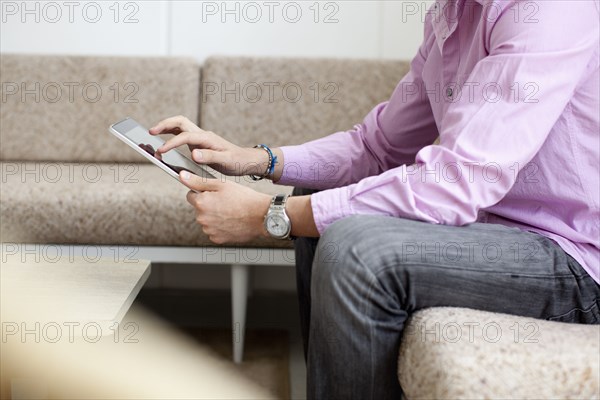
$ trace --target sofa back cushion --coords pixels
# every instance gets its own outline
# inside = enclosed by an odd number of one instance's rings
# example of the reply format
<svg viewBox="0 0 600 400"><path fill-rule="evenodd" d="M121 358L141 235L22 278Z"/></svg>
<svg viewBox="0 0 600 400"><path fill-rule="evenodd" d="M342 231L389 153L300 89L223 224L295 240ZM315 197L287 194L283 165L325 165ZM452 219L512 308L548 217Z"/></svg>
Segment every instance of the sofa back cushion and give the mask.
<svg viewBox="0 0 600 400"><path fill-rule="evenodd" d="M113 137L107 130L109 125L129 116L148 126L166 117L182 113L197 121L200 66L193 60L166 58L100 57L22 55L2 54L0 61L1 89L0 128L0 160L7 161L126 162L141 162L145 159Z"/></svg>
<svg viewBox="0 0 600 400"><path fill-rule="evenodd" d="M397 84L408 71L410 63L403 61L384 61L328 59L250 58L246 57L215 57L207 59L203 67L201 89L200 121L202 128L213 131L240 145L249 146L264 142L272 146L299 144L337 131L349 129L355 124L361 122L365 115L377 104L388 99Z"/></svg>

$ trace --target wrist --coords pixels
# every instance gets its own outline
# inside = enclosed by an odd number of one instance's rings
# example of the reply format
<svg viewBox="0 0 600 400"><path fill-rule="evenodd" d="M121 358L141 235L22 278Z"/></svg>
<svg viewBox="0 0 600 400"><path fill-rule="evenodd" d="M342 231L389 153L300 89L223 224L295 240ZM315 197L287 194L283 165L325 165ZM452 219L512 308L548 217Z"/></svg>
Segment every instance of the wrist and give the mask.
<svg viewBox="0 0 600 400"><path fill-rule="evenodd" d="M269 211L271 202L272 196L265 194L260 196L261 197L257 204L254 208L256 211L256 226L255 231L258 232L258 237L270 238L271 237L266 228L264 224L265 217Z"/></svg>
<svg viewBox="0 0 600 400"><path fill-rule="evenodd" d="M286 211L287 205L287 201L290 196L286 194L280 194L273 196L270 202L268 210L264 219L265 228L270 236L270 237L283 240L291 238L291 221Z"/></svg>
<svg viewBox="0 0 600 400"><path fill-rule="evenodd" d="M242 168L244 175L251 175L264 176L265 172L268 167L269 161L269 155L264 149L260 148L253 148L245 148L244 150L246 154L244 158L245 164Z"/></svg>
<svg viewBox="0 0 600 400"><path fill-rule="evenodd" d="M292 230L291 234L296 237L318 237L320 236L316 226L312 210L312 198L309 194L304 196L293 196L288 199L286 210L291 222Z"/></svg>

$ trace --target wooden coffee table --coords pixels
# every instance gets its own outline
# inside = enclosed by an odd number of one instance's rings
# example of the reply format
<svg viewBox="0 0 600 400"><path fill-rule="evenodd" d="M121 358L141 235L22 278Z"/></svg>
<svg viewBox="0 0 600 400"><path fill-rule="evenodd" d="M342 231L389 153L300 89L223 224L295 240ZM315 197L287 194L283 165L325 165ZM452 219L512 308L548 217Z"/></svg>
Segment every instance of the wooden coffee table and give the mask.
<svg viewBox="0 0 600 400"><path fill-rule="evenodd" d="M109 330L121 321L150 274L150 262L146 260L116 260L112 258L81 258L64 255L57 257L42 254L1 252L0 271L1 315L6 328L8 322L6 318L10 316L20 323L30 321L41 325L45 323L88 325L100 329L102 334L110 334ZM24 327L34 329L36 326Z"/></svg>
<svg viewBox="0 0 600 400"><path fill-rule="evenodd" d="M69 257L56 259L6 251L1 254L0 264L2 340L0 344L1 379L0 399L28 399L35 398L58 399L202 399L271 399L275 396L241 375L230 363L225 363L193 340L139 307L130 307L150 273L150 262L142 260L86 259Z"/></svg>
<svg viewBox="0 0 600 400"><path fill-rule="evenodd" d="M92 343L124 333L121 323L132 303L149 276L151 269L149 260L117 260L113 258L84 257L77 258L68 254L60 255L49 252L6 251L4 247L0 255L0 318L2 322L2 346L6 348L12 343L24 348L28 344L35 346L51 345L61 341L72 342L81 341ZM12 397L7 393L10 389L10 378L3 370L1 398L24 398L30 396L29 388L31 381L15 379L12 383Z"/></svg>

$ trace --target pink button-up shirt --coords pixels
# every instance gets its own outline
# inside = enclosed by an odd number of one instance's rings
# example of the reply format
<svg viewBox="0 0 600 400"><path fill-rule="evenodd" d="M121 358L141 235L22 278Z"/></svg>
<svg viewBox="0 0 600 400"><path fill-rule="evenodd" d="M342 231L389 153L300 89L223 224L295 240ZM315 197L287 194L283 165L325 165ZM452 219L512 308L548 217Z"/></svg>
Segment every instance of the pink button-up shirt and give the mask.
<svg viewBox="0 0 600 400"><path fill-rule="evenodd" d="M388 215L439 224L462 225L477 221L501 224L539 233L553 239L600 283L599 153L600 149L599 105L599 13L597 1L560 1L440 0L427 11L425 22L425 38L411 65L410 71L400 82L389 100L377 106L352 130L341 132L298 146L282 147L285 165L280 183L324 190L313 195L312 206L317 228L322 233L335 221L353 214ZM439 134L440 144L432 144Z"/></svg>

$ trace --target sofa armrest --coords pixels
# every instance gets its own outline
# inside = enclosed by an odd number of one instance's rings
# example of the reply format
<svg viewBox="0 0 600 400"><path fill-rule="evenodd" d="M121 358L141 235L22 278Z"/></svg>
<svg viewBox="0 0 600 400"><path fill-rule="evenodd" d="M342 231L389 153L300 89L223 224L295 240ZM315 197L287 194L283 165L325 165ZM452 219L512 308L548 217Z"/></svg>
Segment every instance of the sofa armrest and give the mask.
<svg viewBox="0 0 600 400"><path fill-rule="evenodd" d="M419 399L530 398L600 398L600 326L571 324L458 308L432 308L417 312L411 318L403 336L399 360L399 379L408 399Z"/></svg>

